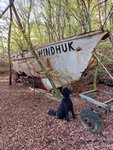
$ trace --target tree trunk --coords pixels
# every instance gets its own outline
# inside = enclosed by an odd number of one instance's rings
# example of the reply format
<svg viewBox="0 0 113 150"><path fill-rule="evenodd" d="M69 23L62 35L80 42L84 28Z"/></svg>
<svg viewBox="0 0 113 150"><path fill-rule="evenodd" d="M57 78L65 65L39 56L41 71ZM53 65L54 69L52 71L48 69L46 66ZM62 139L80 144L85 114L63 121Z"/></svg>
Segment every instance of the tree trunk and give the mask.
<svg viewBox="0 0 113 150"><path fill-rule="evenodd" d="M59 101L61 101L61 97L60 93L55 84L53 80L49 74L49 72L47 72L45 67L43 65L35 51L32 44L30 36L25 33L25 30L24 30L21 22L18 14L14 5L15 4L12 5L14 13L18 22L18 27L19 25L20 30L23 34L24 38L29 46L31 51L37 62L42 69L44 72L45 70L45 74L46 76L49 80L52 86L57 97Z"/></svg>
<svg viewBox="0 0 113 150"><path fill-rule="evenodd" d="M12 20L12 10L11 6L10 7L10 22L8 36L8 51L9 65L9 85L13 84L12 83L12 70L11 59L10 48L11 44L10 46L11 40L11 34ZM9 0L10 5L11 3L12 3L12 0Z"/></svg>

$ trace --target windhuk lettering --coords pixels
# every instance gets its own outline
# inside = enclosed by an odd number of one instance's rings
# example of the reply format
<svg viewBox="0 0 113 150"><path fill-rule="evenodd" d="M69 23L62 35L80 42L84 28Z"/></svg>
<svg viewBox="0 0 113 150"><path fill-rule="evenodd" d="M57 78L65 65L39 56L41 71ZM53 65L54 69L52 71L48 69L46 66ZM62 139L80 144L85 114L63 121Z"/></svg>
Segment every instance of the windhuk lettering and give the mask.
<svg viewBox="0 0 113 150"><path fill-rule="evenodd" d="M76 50L72 47L73 42L68 42L68 47L70 51L72 50Z"/></svg>
<svg viewBox="0 0 113 150"><path fill-rule="evenodd" d="M55 47L57 55L59 53L61 53L60 45L56 45Z"/></svg>
<svg viewBox="0 0 113 150"><path fill-rule="evenodd" d="M50 47L51 51L51 54L54 55L55 54L55 50L54 47Z"/></svg>
<svg viewBox="0 0 113 150"><path fill-rule="evenodd" d="M46 54L46 56L50 55L50 49L49 48L45 48Z"/></svg>
<svg viewBox="0 0 113 150"><path fill-rule="evenodd" d="M40 57L44 56L48 56L56 54L58 54L69 51L73 50L74 51L75 50L73 46L73 41L68 42L62 43L58 45L59 44L48 47L43 48L38 51L37 52L39 56ZM80 48L76 50L78 51L82 49L80 49Z"/></svg>
<svg viewBox="0 0 113 150"><path fill-rule="evenodd" d="M40 51L36 51L38 52L38 56L41 57L43 52L42 53L42 48Z"/></svg>
<svg viewBox="0 0 113 150"><path fill-rule="evenodd" d="M67 52L67 44L65 43L66 44L61 44L62 48L63 53L64 52Z"/></svg>

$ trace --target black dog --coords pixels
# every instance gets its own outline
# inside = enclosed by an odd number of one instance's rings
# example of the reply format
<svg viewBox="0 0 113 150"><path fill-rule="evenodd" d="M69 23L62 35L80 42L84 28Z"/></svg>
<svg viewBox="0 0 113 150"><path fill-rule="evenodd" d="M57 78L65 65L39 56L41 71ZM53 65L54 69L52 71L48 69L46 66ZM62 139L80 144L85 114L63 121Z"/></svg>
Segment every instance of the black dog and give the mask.
<svg viewBox="0 0 113 150"><path fill-rule="evenodd" d="M73 104L70 98L70 94L72 94L72 91L67 88L64 88L61 93L62 93L62 94L64 98L63 98L61 103L57 111L56 111L52 109L49 110L48 115L55 116L57 116L58 119L66 119L64 120L69 121L69 116L68 115L69 111L71 111L73 119L77 119L76 118L73 108Z"/></svg>

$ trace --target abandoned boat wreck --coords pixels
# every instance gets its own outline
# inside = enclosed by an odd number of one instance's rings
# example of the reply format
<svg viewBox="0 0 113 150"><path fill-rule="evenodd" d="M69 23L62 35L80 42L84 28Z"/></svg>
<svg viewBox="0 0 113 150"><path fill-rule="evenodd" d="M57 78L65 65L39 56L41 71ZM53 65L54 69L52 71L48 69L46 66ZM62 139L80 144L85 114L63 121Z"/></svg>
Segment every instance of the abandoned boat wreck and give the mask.
<svg viewBox="0 0 113 150"><path fill-rule="evenodd" d="M82 74L87 67L90 60L93 52L100 41L109 37L109 33L107 31L101 30L98 30L76 36L70 37L58 42L49 44L43 47L41 47L37 49L35 49L35 51L40 59L41 62L45 68L50 70L53 75L53 79L57 87L60 87L68 84L76 80L79 80ZM46 89L51 90L52 88L51 84L44 73L42 72L44 72L37 62L33 55L31 51L27 51L19 53L13 55L12 58L13 67L14 71L21 75L23 73L28 76L32 76L38 79L43 85Z"/></svg>

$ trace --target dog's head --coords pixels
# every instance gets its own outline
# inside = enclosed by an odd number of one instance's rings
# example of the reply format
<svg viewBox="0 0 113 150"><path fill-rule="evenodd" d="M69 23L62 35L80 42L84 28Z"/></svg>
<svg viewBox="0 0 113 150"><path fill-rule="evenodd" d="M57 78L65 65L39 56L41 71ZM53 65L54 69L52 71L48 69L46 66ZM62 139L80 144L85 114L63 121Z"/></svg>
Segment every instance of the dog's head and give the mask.
<svg viewBox="0 0 113 150"><path fill-rule="evenodd" d="M63 89L61 93L65 98L69 98L70 94L72 94L72 91L66 87L66 88Z"/></svg>

